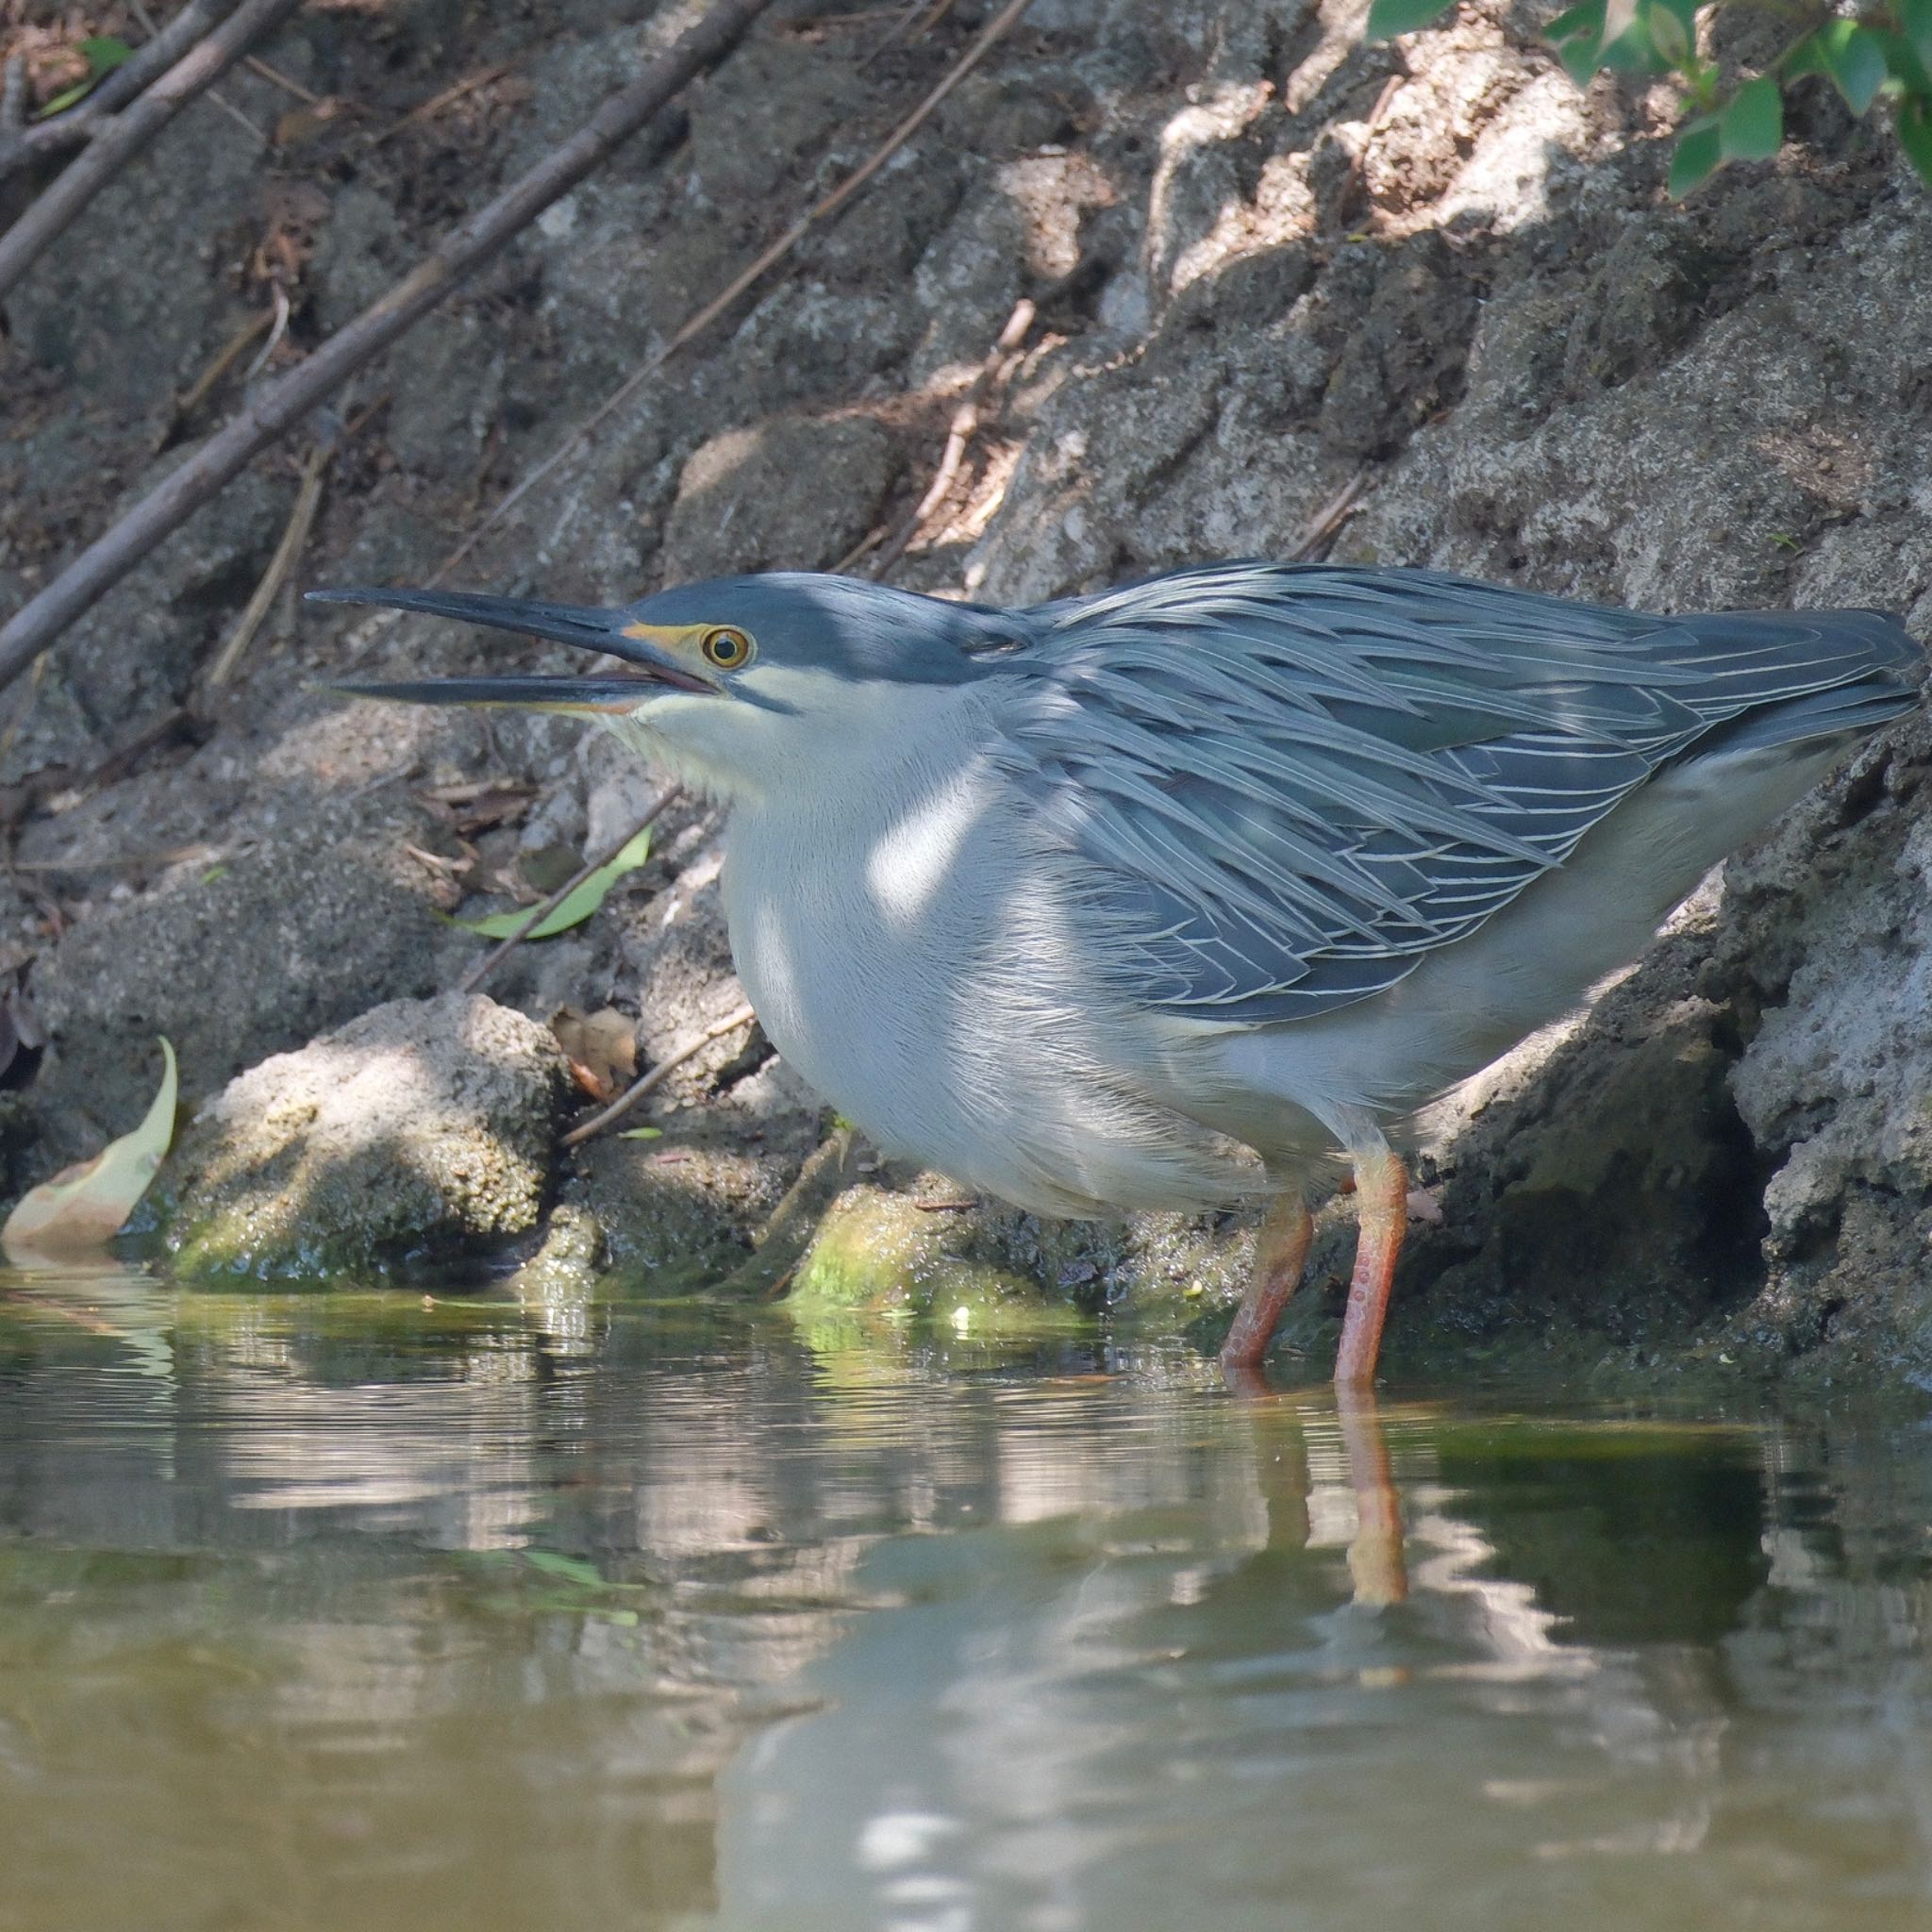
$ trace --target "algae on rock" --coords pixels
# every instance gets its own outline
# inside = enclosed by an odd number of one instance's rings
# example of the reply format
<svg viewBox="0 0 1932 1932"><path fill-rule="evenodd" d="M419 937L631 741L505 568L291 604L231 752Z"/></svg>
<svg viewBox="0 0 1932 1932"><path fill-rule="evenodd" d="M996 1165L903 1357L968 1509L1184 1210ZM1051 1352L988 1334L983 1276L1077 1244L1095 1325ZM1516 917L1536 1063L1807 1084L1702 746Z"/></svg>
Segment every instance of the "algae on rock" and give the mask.
<svg viewBox="0 0 1932 1932"><path fill-rule="evenodd" d="M567 1064L549 1029L482 996L446 995L430 1001L393 1001L292 1054L275 1056L241 1075L197 1118L182 1153L183 1182L168 1237L178 1272L191 1278L318 1276L393 1270L408 1263L446 1260L535 1227L549 1191L558 1115L568 1091Z"/></svg>

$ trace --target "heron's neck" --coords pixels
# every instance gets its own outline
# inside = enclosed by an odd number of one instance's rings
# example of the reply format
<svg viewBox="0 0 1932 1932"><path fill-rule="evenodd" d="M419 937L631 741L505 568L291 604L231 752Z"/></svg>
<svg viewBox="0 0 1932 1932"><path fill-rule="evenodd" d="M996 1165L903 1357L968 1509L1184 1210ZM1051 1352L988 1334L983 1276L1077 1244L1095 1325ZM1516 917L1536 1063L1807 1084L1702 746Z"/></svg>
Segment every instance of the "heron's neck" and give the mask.
<svg viewBox="0 0 1932 1932"><path fill-rule="evenodd" d="M934 773L957 765L968 747L984 741L986 717L970 690L945 686L875 683L855 688L829 705L818 691L792 712L698 696L658 700L639 714L607 719L608 726L643 758L667 768L682 782L740 810L774 812L806 821L873 808L880 795L920 791Z"/></svg>

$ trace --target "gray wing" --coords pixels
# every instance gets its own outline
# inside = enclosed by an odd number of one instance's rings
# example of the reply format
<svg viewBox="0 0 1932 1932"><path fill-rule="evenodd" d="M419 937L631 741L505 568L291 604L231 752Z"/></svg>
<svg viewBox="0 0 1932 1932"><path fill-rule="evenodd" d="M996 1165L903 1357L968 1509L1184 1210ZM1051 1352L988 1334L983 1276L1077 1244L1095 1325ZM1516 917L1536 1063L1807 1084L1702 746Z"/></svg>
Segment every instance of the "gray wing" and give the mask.
<svg viewBox="0 0 1932 1932"><path fill-rule="evenodd" d="M1574 849L1580 839L1664 763L1725 744L1796 742L1868 727L1907 707L1920 653L1890 618L1865 611L1654 618L1415 571L1232 564L1184 571L1112 592L1038 608L1009 716L1017 778L1029 789L1050 841L1084 860L1079 872L1125 994L1142 1005L1245 1024L1307 1017L1387 989L1434 949L1467 936Z"/></svg>

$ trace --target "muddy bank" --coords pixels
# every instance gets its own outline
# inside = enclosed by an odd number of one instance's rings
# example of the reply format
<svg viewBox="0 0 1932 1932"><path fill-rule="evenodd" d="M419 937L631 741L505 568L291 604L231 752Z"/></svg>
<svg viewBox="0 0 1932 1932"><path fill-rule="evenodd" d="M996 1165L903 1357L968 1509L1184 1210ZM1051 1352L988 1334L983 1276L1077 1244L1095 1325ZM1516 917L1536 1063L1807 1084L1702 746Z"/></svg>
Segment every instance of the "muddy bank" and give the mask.
<svg viewBox="0 0 1932 1932"><path fill-rule="evenodd" d="M1661 99L1570 84L1512 13L1484 6L1399 45L1363 46L1352 7L1037 3L1026 21L849 211L626 405L469 558L465 582L601 602L725 569L847 566L914 588L1024 602L1212 555L1287 555L1343 499L1336 559L1423 564L1648 608L1876 603L1932 630L1932 211L1890 151L1810 98L1784 158L1728 173L1684 207L1662 197ZM236 1078L387 1005L450 993L479 949L448 921L530 901L648 808L657 781L566 721L413 714L329 699L313 679L558 664L539 647L350 611L279 609L227 688L205 675L272 553L294 497L302 445L246 476L75 630L0 754L10 844L0 938L52 1035L8 1101L8 1183L24 1188L140 1112L140 1046L169 1032L192 1103L220 1111ZM1925 734L1910 722L1731 868L1589 1017L1526 1047L1441 1119L1424 1174L1442 1219L1416 1225L1390 1337L1391 1360L1730 1361L1821 1374L1931 1369L1924 816ZM644 4L505 9L422 0L383 9L308 8L268 52L276 70L334 107L308 114L257 74L225 88L275 147L203 103L101 202L7 305L0 352L0 598L9 607L240 401L243 357L200 398L195 383L251 320L288 303L270 368L308 350L644 59L680 16ZM628 147L355 389L302 581L421 580L493 501L925 92L987 14L968 4L880 51L880 22L844 9L782 7L660 135ZM545 1150L506 1266L559 1204L597 1224L613 1263L664 1280L992 1319L1011 1298L1158 1308L1210 1336L1245 1266L1247 1218L1050 1228L848 1153L813 1169L761 1256L756 1243L832 1124L759 1038L734 1033L682 1065L635 1121L662 1138ZM717 903L718 825L682 801L658 825L653 855L583 926L514 955L486 991L541 1028L564 1006L634 1016L640 1069L671 1056L740 1004ZM1332 1209L1288 1342L1325 1355L1349 1229ZM950 488L909 530L969 391L978 419ZM462 74L501 71L431 116L404 119ZM1010 354L994 347L1023 300L1033 317Z"/></svg>

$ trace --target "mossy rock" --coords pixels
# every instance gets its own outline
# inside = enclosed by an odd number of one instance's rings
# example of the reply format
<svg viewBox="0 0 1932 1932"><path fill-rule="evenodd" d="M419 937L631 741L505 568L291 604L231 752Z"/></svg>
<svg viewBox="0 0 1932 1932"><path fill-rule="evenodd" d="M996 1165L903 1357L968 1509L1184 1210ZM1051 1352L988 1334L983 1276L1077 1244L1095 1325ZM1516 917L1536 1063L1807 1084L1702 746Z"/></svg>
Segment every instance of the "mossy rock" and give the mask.
<svg viewBox="0 0 1932 1932"><path fill-rule="evenodd" d="M1051 1300L1027 1277L964 1257L953 1250L949 1212L923 1209L910 1196L863 1183L841 1192L822 1220L792 1278L789 1300L801 1317L844 1312L939 1321L961 1331L1015 1324L1035 1328L1051 1320L1070 1327L1079 1325L1080 1312L1063 1300Z"/></svg>
<svg viewBox="0 0 1932 1932"><path fill-rule="evenodd" d="M549 1191L557 1117L568 1091L567 1063L548 1029L485 998L454 996L385 1005L297 1053L274 1057L237 1078L198 1118L180 1150L176 1203L166 1235L177 1274L189 1281L327 1279L472 1266L475 1254L536 1227Z"/></svg>

